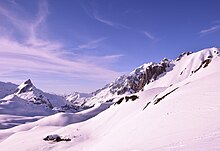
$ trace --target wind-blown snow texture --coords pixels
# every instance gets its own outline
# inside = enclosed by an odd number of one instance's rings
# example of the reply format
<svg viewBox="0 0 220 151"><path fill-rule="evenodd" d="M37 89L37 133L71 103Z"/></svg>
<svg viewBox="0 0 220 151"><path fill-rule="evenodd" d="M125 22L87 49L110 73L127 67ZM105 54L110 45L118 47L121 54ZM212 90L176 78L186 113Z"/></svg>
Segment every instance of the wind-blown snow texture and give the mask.
<svg viewBox="0 0 220 151"><path fill-rule="evenodd" d="M65 96L59 96L45 93L34 87L30 80L26 81L16 89L11 85L9 90L6 86L0 88L4 98L0 100L0 117L2 130L0 130L0 147L1 151L15 150L26 151L42 150L99 151L144 151L151 150L158 151L165 150L169 151L176 150L186 151L191 150L199 150L203 151L220 149L220 121L218 121L220 113L220 54L220 49L214 48L208 48L195 53L183 53L175 60L164 59L159 63L150 63L142 65L129 74L120 77L103 88L90 94L73 93ZM55 135L65 138L71 139L71 141L65 142L47 142L42 139L49 135ZM65 113L56 113L61 110ZM4 87L7 89L4 93Z"/></svg>

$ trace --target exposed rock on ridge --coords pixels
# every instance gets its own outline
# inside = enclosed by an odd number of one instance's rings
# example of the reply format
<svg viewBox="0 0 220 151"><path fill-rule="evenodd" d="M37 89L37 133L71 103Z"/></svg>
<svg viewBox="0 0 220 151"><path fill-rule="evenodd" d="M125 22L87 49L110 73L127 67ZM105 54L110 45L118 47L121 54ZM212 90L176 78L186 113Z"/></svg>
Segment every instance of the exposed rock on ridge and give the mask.
<svg viewBox="0 0 220 151"><path fill-rule="evenodd" d="M169 60L165 58L159 63L151 63L145 64L139 67L129 74L128 76L124 75L120 77L114 82L109 85L111 93L115 94L116 93L119 95L124 94L127 92L132 94L133 93L139 92L145 85L157 79L158 76L167 71L167 68L171 67L170 62Z"/></svg>

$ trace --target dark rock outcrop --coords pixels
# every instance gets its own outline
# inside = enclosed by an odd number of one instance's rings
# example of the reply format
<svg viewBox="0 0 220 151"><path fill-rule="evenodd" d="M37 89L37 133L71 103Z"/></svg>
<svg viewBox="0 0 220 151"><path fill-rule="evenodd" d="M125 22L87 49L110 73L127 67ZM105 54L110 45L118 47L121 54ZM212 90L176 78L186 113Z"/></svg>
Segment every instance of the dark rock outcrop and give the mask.
<svg viewBox="0 0 220 151"><path fill-rule="evenodd" d="M114 105L119 104L124 100L124 97L120 98L117 102L116 101Z"/></svg>
<svg viewBox="0 0 220 151"><path fill-rule="evenodd" d="M209 59L204 60L196 70L192 72L194 73L200 70L202 67L205 68L208 66L212 59L208 58Z"/></svg>
<svg viewBox="0 0 220 151"><path fill-rule="evenodd" d="M154 100L154 105L158 103L162 100L167 96L171 94L172 92L176 91L179 87L176 88L166 94L159 98L156 98L155 102Z"/></svg>
<svg viewBox="0 0 220 151"><path fill-rule="evenodd" d="M134 101L139 98L137 95L132 95L130 96L125 96L126 103L127 102L130 100Z"/></svg>
<svg viewBox="0 0 220 151"><path fill-rule="evenodd" d="M42 140L47 141L59 142L62 141L71 141L71 139L69 138L61 138L61 136L57 135L49 135L47 136Z"/></svg>
<svg viewBox="0 0 220 151"><path fill-rule="evenodd" d="M183 53L179 55L179 57L175 60L177 61L181 60L184 56L187 56L193 53L191 52L183 52Z"/></svg>
<svg viewBox="0 0 220 151"><path fill-rule="evenodd" d="M128 93L132 94L138 92L143 89L144 86L157 79L158 76L165 72L166 72L166 68L170 67L170 63L168 59L164 59L159 63L157 63L145 64L135 70L129 75L128 76L124 75L118 78L115 82L110 84L109 86L110 88L110 92L113 94L118 93L116 94L121 95L127 93Z"/></svg>
<svg viewBox="0 0 220 151"><path fill-rule="evenodd" d="M148 102L143 109L143 110L146 109L151 102Z"/></svg>

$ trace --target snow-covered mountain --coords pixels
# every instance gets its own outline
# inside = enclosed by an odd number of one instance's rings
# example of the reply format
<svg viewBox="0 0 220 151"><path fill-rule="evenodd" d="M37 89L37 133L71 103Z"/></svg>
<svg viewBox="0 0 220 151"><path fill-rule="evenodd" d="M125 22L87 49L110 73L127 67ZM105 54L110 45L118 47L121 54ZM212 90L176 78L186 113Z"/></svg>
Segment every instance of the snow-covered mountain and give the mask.
<svg viewBox="0 0 220 151"><path fill-rule="evenodd" d="M0 114L3 118L3 120L0 119L1 124L0 125L0 129L14 126L30 121L38 120L40 117L54 114L58 112L77 112L76 108L72 103L65 99L65 97L54 94L47 93L35 87L30 79L27 80L20 85L18 86L14 84L10 83L4 83L2 82L0 86L1 91L1 95L2 97L0 101ZM8 118L7 119L9 120L5 120L5 114L11 115L12 119ZM29 118L31 117L35 117L33 119Z"/></svg>
<svg viewBox="0 0 220 151"><path fill-rule="evenodd" d="M0 83L0 99L4 98L6 96L15 92L18 86L18 85L11 83L7 82L9 83L1 82Z"/></svg>
<svg viewBox="0 0 220 151"><path fill-rule="evenodd" d="M0 107L0 116L2 116L3 120L0 119L1 124L0 125L0 129L3 128L11 127L30 121L35 121L29 117L34 117L34 119L37 120L40 118L60 112L67 112L73 113L84 110L83 105L88 97L89 99L93 94L73 93L68 95L62 96L54 94L47 93L35 87L31 80L29 79L19 85L20 86L10 83L5 83L1 82L0 85L1 94ZM12 119L8 118L5 121L5 116L2 115L5 114L11 115Z"/></svg>
<svg viewBox="0 0 220 151"><path fill-rule="evenodd" d="M18 97L33 103L36 104L44 104L48 106L49 108L53 108L53 106L50 101L44 94L41 90L37 89L32 83L30 79L29 79L23 83L22 84L18 86L17 90L14 92L16 93L11 95L16 95Z"/></svg>
<svg viewBox="0 0 220 151"><path fill-rule="evenodd" d="M132 71L129 75L125 75L118 78L113 82L98 90L90 94L73 93L64 97L67 102L72 103L85 110L75 113L59 113L42 118L39 118L30 123L24 124L5 130L0 130L0 147L2 151L11 150L65 150L88 151L107 150L112 151L153 150L157 151L166 150L180 150L184 151L191 150L199 150L203 151L210 150L218 150L220 147L219 143L220 139L220 125L218 120L220 113L220 67L220 49L216 48L208 48L195 53L187 52L182 54L175 60L164 59L159 63L151 63L145 64ZM28 100L34 105L38 106L45 105L51 110L48 103L54 107L52 99L45 93L42 93L34 88L29 82L23 83L13 95L20 98ZM0 114L5 102L7 102L11 99L2 99L0 105ZM0 116L2 122L9 116ZM40 103L35 104L36 99L28 95L38 98ZM52 140L53 144L44 140L48 141ZM10 116L11 120L15 118ZM63 141L58 143L55 141Z"/></svg>
<svg viewBox="0 0 220 151"><path fill-rule="evenodd" d="M172 69L173 65L171 61L165 58L159 63L152 63L154 62L144 64L141 66L137 68L129 74L127 75L123 75L119 77L113 82L111 83L106 85L105 87L94 92L90 96L86 98L83 104L84 108L88 107L88 108L93 106L97 103L110 102L115 102L117 99L114 98L118 98L122 95L127 95L132 94L138 92L143 89L145 85L150 83L154 81L162 74Z"/></svg>
<svg viewBox="0 0 220 151"><path fill-rule="evenodd" d="M151 88L158 86L158 85L166 87L183 80L191 76L200 70L207 67L211 63L212 59L219 56L219 48L208 48L210 49L205 49L196 53L189 52L185 52L181 54L178 58L174 60L170 60L165 58L159 63L155 63L153 62L144 64L137 68L129 74L118 77L115 81L107 85L103 88L95 92L94 91L95 95L88 99L86 101L83 105L86 106L92 106L97 103L112 101L116 101L118 99L113 99L121 96L119 95L127 95L131 94L136 93L144 89Z"/></svg>
<svg viewBox="0 0 220 151"><path fill-rule="evenodd" d="M196 53L188 52L183 53L175 60L170 60L165 58L159 63L155 63L153 62L144 64L137 68L127 75L123 75L119 77L112 83L108 84L103 88L96 91L92 93L84 93L74 92L70 94L62 96L46 93L35 87L32 83L30 79L26 81L19 86L11 83L1 83L0 88L1 92L2 100L12 100L16 97L21 99L34 104L43 105L55 111L63 111L74 112L81 111L85 109L93 107L96 103L112 102L116 102L121 96L136 93L142 90L159 86L167 87L173 84L181 81L191 76L202 68L206 68L213 58L219 56L219 49L215 48L209 48Z"/></svg>

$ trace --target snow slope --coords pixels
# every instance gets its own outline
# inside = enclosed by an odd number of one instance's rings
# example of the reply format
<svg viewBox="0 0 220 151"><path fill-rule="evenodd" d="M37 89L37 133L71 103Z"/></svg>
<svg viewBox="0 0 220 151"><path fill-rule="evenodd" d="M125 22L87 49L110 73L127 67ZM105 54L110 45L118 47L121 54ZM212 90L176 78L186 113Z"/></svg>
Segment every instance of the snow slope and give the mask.
<svg viewBox="0 0 220 151"><path fill-rule="evenodd" d="M93 107L78 113L61 113L46 117L33 123L25 124L4 130L0 130L0 145L1 151L15 150L26 151L39 150L100 151L157 151L166 151L179 150L183 151L194 150L198 150L203 151L220 149L220 121L218 121L220 113L220 82L219 78L220 74L220 64L219 49L215 48L210 48L195 53L182 55L180 60L170 61L170 68L167 68L165 73L163 73L145 86L143 91L132 94L117 95L114 101L110 101L106 104L101 103L97 104ZM72 139L68 142L45 142L43 138L51 134L55 134ZM107 98L103 97L106 100L110 99L109 87L107 87L99 92L99 99L102 95L108 94ZM137 100L125 99L133 96L137 96ZM118 101L124 97L123 101ZM83 120L86 116L87 120Z"/></svg>
<svg viewBox="0 0 220 151"><path fill-rule="evenodd" d="M174 61L172 61L173 67L173 69L168 72L164 73L166 74L166 76L162 75L158 78L161 80L156 80L155 82L151 83L148 84L150 85L145 85L145 89L149 88L156 87L159 85L165 86L169 86L176 83L180 82L189 77L194 75L196 72L200 72L199 70L204 67L199 68L202 64L205 61L210 60L211 62L220 56L220 50L216 48L210 48L194 53L185 53L185 55L181 56L181 58L180 60L178 59ZM208 71L211 72L213 71Z"/></svg>

